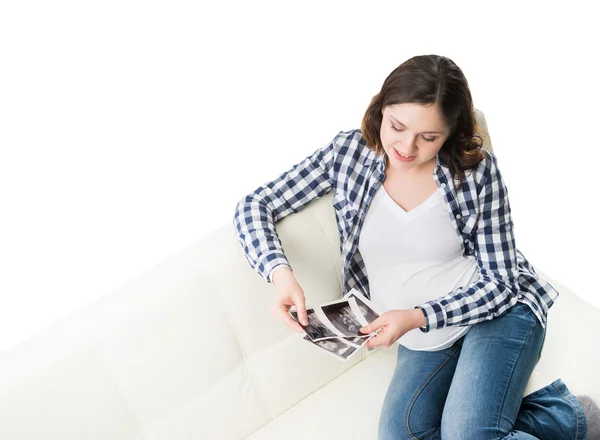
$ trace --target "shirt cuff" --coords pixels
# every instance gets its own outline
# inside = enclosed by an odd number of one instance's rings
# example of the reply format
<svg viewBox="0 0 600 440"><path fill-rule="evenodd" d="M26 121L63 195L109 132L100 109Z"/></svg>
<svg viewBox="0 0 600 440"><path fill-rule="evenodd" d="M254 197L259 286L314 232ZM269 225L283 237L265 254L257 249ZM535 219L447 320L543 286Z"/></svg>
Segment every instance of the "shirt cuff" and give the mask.
<svg viewBox="0 0 600 440"><path fill-rule="evenodd" d="M267 282L272 283L273 276L277 269L279 269L283 267L287 267L291 270L292 270L290 266L287 264L283 263L279 263L273 268L272 268L267 278Z"/></svg>
<svg viewBox="0 0 600 440"><path fill-rule="evenodd" d="M447 322L447 319L445 311L436 301L430 301L415 307L421 309L425 315L426 323L425 327L418 327L424 333L426 333L433 329L439 329L445 327Z"/></svg>

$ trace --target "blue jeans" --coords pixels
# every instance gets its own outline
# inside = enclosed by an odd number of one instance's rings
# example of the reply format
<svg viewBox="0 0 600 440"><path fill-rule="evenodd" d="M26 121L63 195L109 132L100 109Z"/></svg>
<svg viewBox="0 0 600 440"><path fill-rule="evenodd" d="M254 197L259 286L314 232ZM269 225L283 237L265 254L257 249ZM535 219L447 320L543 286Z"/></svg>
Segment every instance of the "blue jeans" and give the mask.
<svg viewBox="0 0 600 440"><path fill-rule="evenodd" d="M540 357L545 335L545 330L527 305L519 302L502 316L473 325L465 335L448 348L435 352L415 351L398 344L397 365L385 397L378 427L378 440L425 439L468 440L511 439L534 440L585 440L587 426L582 407L560 379L543 388L523 397L530 376Z"/></svg>

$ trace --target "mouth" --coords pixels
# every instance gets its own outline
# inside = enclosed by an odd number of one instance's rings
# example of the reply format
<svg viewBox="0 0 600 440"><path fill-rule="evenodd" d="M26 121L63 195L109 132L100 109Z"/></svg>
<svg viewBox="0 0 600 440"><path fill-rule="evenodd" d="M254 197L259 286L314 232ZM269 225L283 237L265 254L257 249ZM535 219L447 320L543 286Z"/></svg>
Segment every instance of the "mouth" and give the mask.
<svg viewBox="0 0 600 440"><path fill-rule="evenodd" d="M393 148L396 159L397 158L402 161L409 161L413 160L416 156L405 156L403 155L394 148Z"/></svg>

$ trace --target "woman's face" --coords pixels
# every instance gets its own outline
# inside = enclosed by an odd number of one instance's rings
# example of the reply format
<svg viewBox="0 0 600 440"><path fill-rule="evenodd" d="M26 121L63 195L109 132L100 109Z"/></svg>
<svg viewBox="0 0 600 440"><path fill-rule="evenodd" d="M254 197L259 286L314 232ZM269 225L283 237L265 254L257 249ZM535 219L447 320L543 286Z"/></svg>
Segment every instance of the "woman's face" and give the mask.
<svg viewBox="0 0 600 440"><path fill-rule="evenodd" d="M387 161L386 172L415 175L423 171L432 170L436 155L451 134L442 117L437 104L430 105L407 103L385 106L382 111L382 120L380 135L383 147L387 155ZM404 161L397 157L397 153L412 157L412 160Z"/></svg>

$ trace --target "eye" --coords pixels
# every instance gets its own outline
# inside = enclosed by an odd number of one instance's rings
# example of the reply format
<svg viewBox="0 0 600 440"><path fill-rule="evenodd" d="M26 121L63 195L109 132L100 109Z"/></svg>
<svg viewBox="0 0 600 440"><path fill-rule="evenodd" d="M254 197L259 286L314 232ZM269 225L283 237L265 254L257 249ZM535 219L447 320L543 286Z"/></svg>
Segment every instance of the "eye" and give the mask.
<svg viewBox="0 0 600 440"><path fill-rule="evenodd" d="M428 142L433 142L437 139L435 138L429 138L423 137L424 140ZM399 129L392 125L391 127L394 131L399 132L405 131L403 129Z"/></svg>

